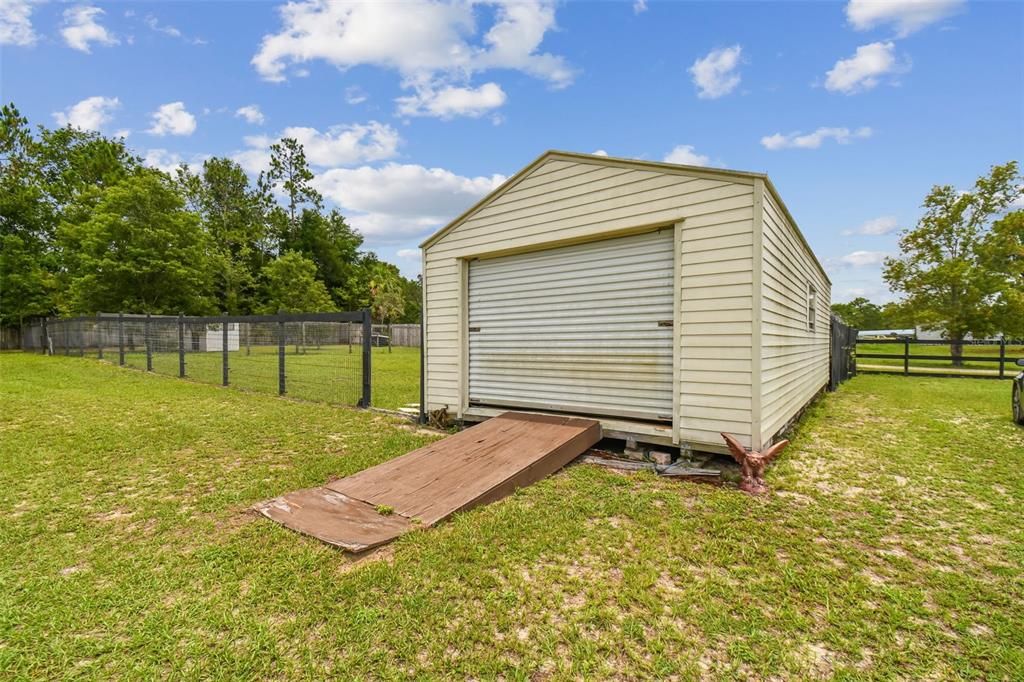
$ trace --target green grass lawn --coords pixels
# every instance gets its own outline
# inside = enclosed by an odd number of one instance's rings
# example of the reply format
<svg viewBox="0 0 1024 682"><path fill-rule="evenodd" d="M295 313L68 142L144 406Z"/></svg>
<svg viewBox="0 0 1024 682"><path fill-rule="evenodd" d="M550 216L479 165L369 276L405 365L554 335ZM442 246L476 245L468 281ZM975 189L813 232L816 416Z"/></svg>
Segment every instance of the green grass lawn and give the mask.
<svg viewBox="0 0 1024 682"><path fill-rule="evenodd" d="M995 375L999 373L999 362L979 361L965 361L962 368L954 368L951 360L923 360L914 356L941 356L950 357L950 346L946 344L916 344L910 343L910 369L944 369L954 374L965 368L974 372L981 371ZM857 343L857 353L897 354L901 356L904 352L904 345L900 343ZM1013 363L1018 358L1024 358L1024 345L1007 345L1005 353L1006 360L1005 376L1014 376L1020 370ZM987 357L998 359L1000 352L999 345L964 345L963 356ZM896 371L902 371L904 362L902 358L862 358L858 357L858 366L892 367Z"/></svg>
<svg viewBox="0 0 1024 682"><path fill-rule="evenodd" d="M0 363L0 678L467 678L795 678L1014 679L1024 668L1024 533L1020 519L1024 490L1024 431L1010 422L1008 385L980 380L859 376L810 410L793 444L767 476L774 493L758 500L728 488L616 473L588 464L571 467L496 504L457 515L450 523L404 536L388 548L359 561L246 512L256 501L357 471L422 445L433 437L386 415L218 388L71 358L2 354Z"/></svg>
<svg viewBox="0 0 1024 682"><path fill-rule="evenodd" d="M293 344L286 348L286 395L298 399L354 406L362 396L361 349L358 345L349 350L349 346L309 346L299 352ZM372 348L371 368L372 406L394 409L419 402L419 376L420 348L398 347L390 348ZM253 346L249 352L244 348L229 353L229 384L239 388L277 395L279 387L278 352L275 346ZM222 381L222 356L220 352L188 352L186 356L186 377L193 380L220 385ZM176 351L153 353L153 372L178 377L179 358ZM145 351L129 352L125 356L126 365L135 369L146 369ZM119 353L114 349L105 349L104 360L117 363ZM95 351L90 349L90 357L95 357Z"/></svg>

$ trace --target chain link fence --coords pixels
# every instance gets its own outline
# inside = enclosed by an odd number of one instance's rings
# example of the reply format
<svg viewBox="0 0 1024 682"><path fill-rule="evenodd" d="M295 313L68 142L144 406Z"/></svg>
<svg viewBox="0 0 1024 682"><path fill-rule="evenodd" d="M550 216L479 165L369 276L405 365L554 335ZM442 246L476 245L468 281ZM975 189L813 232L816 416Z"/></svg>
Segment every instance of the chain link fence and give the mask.
<svg viewBox="0 0 1024 682"><path fill-rule="evenodd" d="M368 407L374 404L373 375L374 338L378 338L376 352L386 366L394 365L391 347L380 347L379 334L374 333L368 310L358 312L196 317L192 316L162 316L100 313L94 317L46 319L22 327L22 348L52 354L103 359L130 368L266 393L274 393L313 401ZM409 369L397 366L383 371L385 406L399 408L419 397L409 389ZM412 348L397 349L411 356ZM401 387L393 396L393 387Z"/></svg>

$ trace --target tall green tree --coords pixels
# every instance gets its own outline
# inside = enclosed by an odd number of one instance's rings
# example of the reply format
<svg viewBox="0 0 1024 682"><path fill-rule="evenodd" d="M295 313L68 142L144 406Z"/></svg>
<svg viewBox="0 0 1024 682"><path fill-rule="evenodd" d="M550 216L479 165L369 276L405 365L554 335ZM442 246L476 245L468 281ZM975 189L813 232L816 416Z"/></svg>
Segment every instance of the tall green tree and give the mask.
<svg viewBox="0 0 1024 682"><path fill-rule="evenodd" d="M401 323L419 323L422 312L422 275L418 275L415 279L402 278L402 285L404 301L404 311L397 321Z"/></svg>
<svg viewBox="0 0 1024 682"><path fill-rule="evenodd" d="M845 323L860 330L871 330L883 328L884 324L882 310L879 306L862 297L857 297L847 303L836 303L831 306L832 312L839 316Z"/></svg>
<svg viewBox="0 0 1024 682"><path fill-rule="evenodd" d="M404 312L404 305L405 301L401 278L395 267L383 262L379 262L374 265L369 283L370 307L373 318L385 324L390 324L396 321Z"/></svg>
<svg viewBox="0 0 1024 682"><path fill-rule="evenodd" d="M50 200L58 209L76 208L83 209L82 195L88 193L95 194L120 182L142 167L140 159L131 153L122 139L109 139L94 131L87 131L68 126L51 130L40 127L39 156L46 190Z"/></svg>
<svg viewBox="0 0 1024 682"><path fill-rule="evenodd" d="M899 302L890 302L883 305L881 310L882 314L882 323L881 327L887 329L904 329L915 328L917 325L912 312L907 309L907 307Z"/></svg>
<svg viewBox="0 0 1024 682"><path fill-rule="evenodd" d="M954 366L962 366L963 341L968 334L980 336L999 331L1002 321L994 302L1005 278L1002 274L992 271L983 251L992 219L1000 214L1022 194L1018 165L1013 161L992 168L988 175L980 177L970 191L962 192L950 185L935 185L923 202L925 213L914 228L901 233L899 257L886 259L883 275L892 290L904 294L902 304L925 329L941 330L950 341L951 355Z"/></svg>
<svg viewBox="0 0 1024 682"><path fill-rule="evenodd" d="M0 271L0 324L18 323L26 317L51 313L60 306L66 285L64 255L55 237L57 225L63 222L82 222L87 218L105 189L118 183L139 167L139 160L130 154L122 140L109 140L97 133L68 127L52 130L41 127L33 134L26 120L11 103L0 108L0 235L3 241L3 267Z"/></svg>
<svg viewBox="0 0 1024 682"><path fill-rule="evenodd" d="M198 314L214 312L209 237L201 230L198 216L187 210L177 188L167 175L156 170L140 169L120 182L100 192L97 199L87 195L82 200L89 203L88 217L80 222L61 222L59 238L66 253L68 296L65 306L67 313L88 313L120 310L163 314Z"/></svg>
<svg viewBox="0 0 1024 682"><path fill-rule="evenodd" d="M14 234L1 234L0 239L0 325L21 325L27 318L49 315L54 309L54 294L57 288L55 276L47 266L49 259L39 247Z"/></svg>
<svg viewBox="0 0 1024 682"><path fill-rule="evenodd" d="M359 264L361 257L359 249L362 243L362 236L348 225L343 216L336 209L327 214L307 209L302 212L296 229L288 235L283 244L284 250L297 251L314 262L317 269L317 276L332 294L336 291L344 291L349 281L359 276ZM343 303L340 297L334 299L339 304Z"/></svg>
<svg viewBox="0 0 1024 682"><path fill-rule="evenodd" d="M982 246L982 255L985 265L1000 278L994 308L999 324L999 330L1011 338L1024 339L1024 210L1015 210L994 223Z"/></svg>
<svg viewBox="0 0 1024 682"><path fill-rule="evenodd" d="M268 170L260 174L258 184L264 196L270 197L276 191L284 195L287 201L285 212L275 211L271 214L272 221L275 225L279 242L279 252L283 252L287 241L297 229L302 208L307 205L319 211L323 205L323 196L311 185L314 177L306 158L303 146L295 138L283 138L270 146L270 166Z"/></svg>
<svg viewBox="0 0 1024 682"><path fill-rule="evenodd" d="M259 272L270 258L264 203L258 190L251 186L248 176L238 164L230 159L214 157L205 161L200 172L194 174L184 165L177 169L176 180L189 206L201 219L203 228L210 238L213 252L214 285L218 309L233 314L248 314L257 307Z"/></svg>
<svg viewBox="0 0 1024 682"><path fill-rule="evenodd" d="M265 293L263 312L267 313L286 312L335 312L336 308L325 286L316 276L316 266L312 261L296 252L287 252L265 266L262 273Z"/></svg>
<svg viewBox="0 0 1024 682"><path fill-rule="evenodd" d="M46 195L39 155L40 148L30 131L28 122L13 105L4 105L0 110L0 325L20 324L24 318L48 314L53 308L55 257L52 246L54 210Z"/></svg>

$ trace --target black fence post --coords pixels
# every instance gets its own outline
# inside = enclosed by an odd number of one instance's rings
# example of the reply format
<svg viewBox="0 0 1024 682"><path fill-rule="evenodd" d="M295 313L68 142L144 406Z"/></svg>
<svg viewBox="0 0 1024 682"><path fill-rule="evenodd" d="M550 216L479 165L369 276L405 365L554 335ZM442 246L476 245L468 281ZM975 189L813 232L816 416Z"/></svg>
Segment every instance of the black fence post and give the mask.
<svg viewBox="0 0 1024 682"><path fill-rule="evenodd" d="M67 320L63 320L61 323L61 326L63 333L64 356L70 356L70 339L69 324Z"/></svg>
<svg viewBox="0 0 1024 682"><path fill-rule="evenodd" d="M179 314L178 319L178 363L179 377L184 378L186 374L184 335L184 319L182 314Z"/></svg>
<svg viewBox="0 0 1024 682"><path fill-rule="evenodd" d="M77 325L78 335L79 357L84 357L85 353L84 324L84 320L79 316Z"/></svg>
<svg viewBox="0 0 1024 682"><path fill-rule="evenodd" d="M1006 341L1005 335L1000 338L999 370L999 378L1001 379L1005 378L1005 369L1006 347Z"/></svg>
<svg viewBox="0 0 1024 682"><path fill-rule="evenodd" d="M363 334L362 343L363 358L362 367L362 396L359 406L368 409L371 405L371 362L372 354L371 350L372 338L372 328L370 311L364 308L362 323Z"/></svg>
<svg viewBox="0 0 1024 682"><path fill-rule="evenodd" d="M118 336L119 358L119 366L125 366L125 357L124 328L123 313L118 313Z"/></svg>
<svg viewBox="0 0 1024 682"><path fill-rule="evenodd" d="M47 319L45 316L42 320L41 331L41 346L43 354L45 355L49 354L49 336Z"/></svg>
<svg viewBox="0 0 1024 682"><path fill-rule="evenodd" d="M910 346L910 342L908 338L905 338L904 343L904 375L907 376L909 375L909 363L910 355L909 350Z"/></svg>
<svg viewBox="0 0 1024 682"><path fill-rule="evenodd" d="M229 385L229 367L228 344L228 328L227 315L225 314L223 318L222 327L222 385L226 387Z"/></svg>
<svg viewBox="0 0 1024 682"><path fill-rule="evenodd" d="M96 330L96 343L98 359L102 360L104 358L103 337L103 328L102 313L97 313L97 320L95 328Z"/></svg>
<svg viewBox="0 0 1024 682"><path fill-rule="evenodd" d="M279 395L285 395L286 391L286 379L285 324L284 320L280 319L277 323L278 359L278 373Z"/></svg>
<svg viewBox="0 0 1024 682"><path fill-rule="evenodd" d="M147 312L145 320L144 330L144 334L146 358L146 371L151 372L153 367L152 362L151 324L151 315Z"/></svg>

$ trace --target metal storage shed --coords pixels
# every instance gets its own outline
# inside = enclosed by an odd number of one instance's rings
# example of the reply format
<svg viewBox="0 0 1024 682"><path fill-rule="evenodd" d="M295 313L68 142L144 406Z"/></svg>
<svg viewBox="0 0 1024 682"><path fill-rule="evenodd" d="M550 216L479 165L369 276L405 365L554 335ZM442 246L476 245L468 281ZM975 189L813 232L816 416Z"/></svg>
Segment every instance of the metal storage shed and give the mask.
<svg viewBox="0 0 1024 682"><path fill-rule="evenodd" d="M754 449L767 444L828 382L830 282L767 176L762 174L549 151L422 244L424 303L424 400L427 411L447 406L450 414L469 420L484 419L509 409L578 414L599 417L606 434L635 436L640 441L719 451L724 446L718 432L729 432Z"/></svg>

